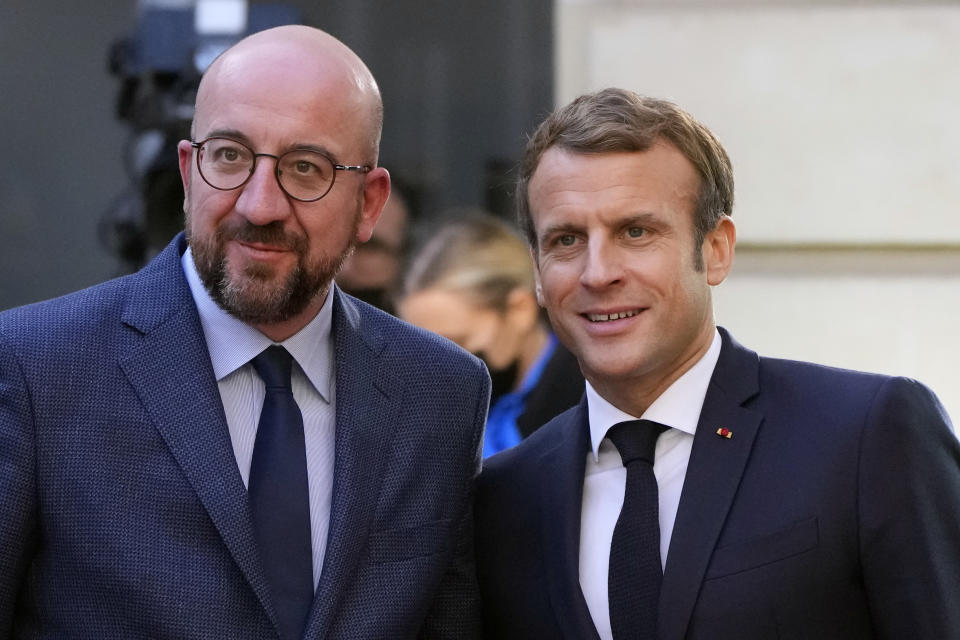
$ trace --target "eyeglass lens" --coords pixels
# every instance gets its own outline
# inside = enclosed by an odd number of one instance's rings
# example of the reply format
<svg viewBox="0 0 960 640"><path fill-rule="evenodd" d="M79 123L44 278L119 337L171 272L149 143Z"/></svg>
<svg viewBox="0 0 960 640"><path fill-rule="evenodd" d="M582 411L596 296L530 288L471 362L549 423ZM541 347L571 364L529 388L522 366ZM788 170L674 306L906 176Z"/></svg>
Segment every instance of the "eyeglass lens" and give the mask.
<svg viewBox="0 0 960 640"><path fill-rule="evenodd" d="M277 161L277 176L281 186L291 197L302 200L315 200L326 194L332 186L335 172L333 164L325 155L314 151L295 149L281 155ZM223 138L210 138L201 145L199 156L199 166L202 177L214 188L225 190L237 189L246 182L254 170L257 157L249 147L234 140Z"/></svg>

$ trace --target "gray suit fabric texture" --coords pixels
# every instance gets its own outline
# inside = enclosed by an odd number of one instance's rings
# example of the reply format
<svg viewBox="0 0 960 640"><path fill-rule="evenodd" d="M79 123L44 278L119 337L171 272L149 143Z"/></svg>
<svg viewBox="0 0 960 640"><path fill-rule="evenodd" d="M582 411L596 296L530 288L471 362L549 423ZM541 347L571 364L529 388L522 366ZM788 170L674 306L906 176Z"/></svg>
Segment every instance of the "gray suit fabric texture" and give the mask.
<svg viewBox="0 0 960 640"><path fill-rule="evenodd" d="M274 609L255 541L247 496L237 466L197 311L179 263L186 244L181 234L142 271L61 298L0 313L0 638L277 638ZM337 404L334 483L327 551L304 638L471 638L477 633L479 613L473 555L471 502L489 393L489 379L481 362L447 341L413 327L335 290L333 317Z"/></svg>

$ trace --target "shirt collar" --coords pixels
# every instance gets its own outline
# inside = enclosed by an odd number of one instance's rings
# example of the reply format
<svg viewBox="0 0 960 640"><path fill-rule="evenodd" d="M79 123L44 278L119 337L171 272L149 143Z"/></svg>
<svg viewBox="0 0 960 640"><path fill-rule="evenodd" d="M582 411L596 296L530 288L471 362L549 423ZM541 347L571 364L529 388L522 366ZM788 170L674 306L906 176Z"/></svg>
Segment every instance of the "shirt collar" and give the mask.
<svg viewBox="0 0 960 640"><path fill-rule="evenodd" d="M650 420L682 431L691 435L695 434L706 392L720 353L722 343L719 333L715 328L713 339L709 348L699 360L659 396L646 410L640 418ZM587 381L585 387L588 406L589 423L593 456L597 461L600 444L610 427L617 423L638 418L619 409L600 396Z"/></svg>
<svg viewBox="0 0 960 640"><path fill-rule="evenodd" d="M190 247L181 257L181 263L197 308L216 379L220 380L246 364L265 349L275 343L256 329L236 318L223 309L210 297L197 272ZM279 343L287 349L316 390L329 403L332 398L333 366L333 351L331 338L333 286L332 284L325 301L318 314L301 330L289 338Z"/></svg>

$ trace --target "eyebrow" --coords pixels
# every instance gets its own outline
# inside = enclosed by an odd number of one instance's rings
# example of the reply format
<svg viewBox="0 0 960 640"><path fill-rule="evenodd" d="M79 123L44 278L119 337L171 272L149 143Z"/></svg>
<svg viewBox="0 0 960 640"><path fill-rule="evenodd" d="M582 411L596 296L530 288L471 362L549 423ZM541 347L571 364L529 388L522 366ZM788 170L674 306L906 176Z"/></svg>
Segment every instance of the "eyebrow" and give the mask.
<svg viewBox="0 0 960 640"><path fill-rule="evenodd" d="M655 213L649 212L641 212L620 218L614 219L614 226L619 227L634 224L652 224L657 223L660 219ZM582 231L585 225L565 222L548 227L543 230L541 237L544 238L561 233L576 233Z"/></svg>
<svg viewBox="0 0 960 640"><path fill-rule="evenodd" d="M660 216L652 212L641 212L626 217L618 221L618 225L621 226L639 223L644 224L650 224L660 222L661 220Z"/></svg>
<svg viewBox="0 0 960 640"><path fill-rule="evenodd" d="M254 149L254 145L248 136L239 130L223 128L224 129L215 129L207 133L206 138L215 137L224 137L233 139ZM279 151L277 155L281 155L290 151L297 150L303 150L316 152L327 157L336 164L338 162L330 150L321 145L311 144L297 144L287 145L284 149Z"/></svg>
<svg viewBox="0 0 960 640"><path fill-rule="evenodd" d="M581 230L582 226L569 223L563 223L559 224L555 224L543 229L542 233L538 237L542 239L559 234L568 233L575 233Z"/></svg>

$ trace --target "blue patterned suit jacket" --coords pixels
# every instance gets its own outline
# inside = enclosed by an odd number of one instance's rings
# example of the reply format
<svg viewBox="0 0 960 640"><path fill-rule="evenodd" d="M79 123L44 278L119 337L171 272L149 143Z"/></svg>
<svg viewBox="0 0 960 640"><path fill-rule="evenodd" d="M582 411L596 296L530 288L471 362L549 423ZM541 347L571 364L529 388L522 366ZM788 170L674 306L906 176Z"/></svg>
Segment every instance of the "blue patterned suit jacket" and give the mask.
<svg viewBox="0 0 960 640"><path fill-rule="evenodd" d="M840 640L881 638L921 640L960 638L960 446L938 401L929 390L914 381L760 357L721 331L723 345L701 412L666 562L658 612L658 640ZM476 494L477 561L488 637L587 640L598 638L579 585L579 538L583 475L590 445L585 401L554 419L518 446L486 460ZM733 432L729 440L716 434L721 427Z"/></svg>
<svg viewBox="0 0 960 640"><path fill-rule="evenodd" d="M61 638L276 638L274 612L254 538L245 488L240 479L199 318L179 263L185 245L182 235L140 272L62 298L0 313L0 637ZM305 638L350 638L473 637L479 623L470 507L489 392L489 380L481 363L450 343L406 324L336 291L333 315L337 404L335 471L330 531L324 563Z"/></svg>

